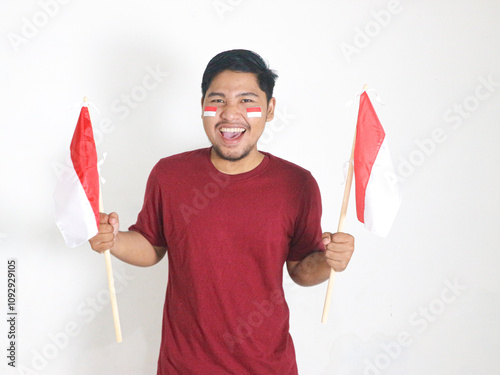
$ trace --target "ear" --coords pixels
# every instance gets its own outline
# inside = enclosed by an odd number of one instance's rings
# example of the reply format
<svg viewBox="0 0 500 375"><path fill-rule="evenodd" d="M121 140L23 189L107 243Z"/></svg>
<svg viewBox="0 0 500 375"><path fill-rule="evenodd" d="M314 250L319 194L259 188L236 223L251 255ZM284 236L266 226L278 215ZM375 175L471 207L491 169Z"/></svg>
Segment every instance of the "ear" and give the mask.
<svg viewBox="0 0 500 375"><path fill-rule="evenodd" d="M274 112L276 103L276 100L273 96L269 102L268 104L266 116L266 122L269 122L273 120L274 116Z"/></svg>

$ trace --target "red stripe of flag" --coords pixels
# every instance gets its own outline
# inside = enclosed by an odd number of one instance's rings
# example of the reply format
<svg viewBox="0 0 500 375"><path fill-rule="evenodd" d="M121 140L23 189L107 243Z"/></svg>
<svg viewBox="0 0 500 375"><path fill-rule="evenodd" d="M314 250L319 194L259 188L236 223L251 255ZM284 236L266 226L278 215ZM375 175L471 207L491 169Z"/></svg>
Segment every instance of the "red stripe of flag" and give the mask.
<svg viewBox="0 0 500 375"><path fill-rule="evenodd" d="M385 237L389 233L401 203L401 196L398 185L394 179L395 173L385 132L366 92L362 93L360 100L354 154L354 171L356 186L356 203L358 220L365 223L365 227L378 236Z"/></svg>
<svg viewBox="0 0 500 375"><path fill-rule="evenodd" d="M77 125L70 145L71 157L75 171L79 179L93 210L95 216L97 228L99 227L99 177L97 165L97 155L89 112L87 107L83 106L81 110Z"/></svg>
<svg viewBox="0 0 500 375"><path fill-rule="evenodd" d="M356 138L356 142L354 154L354 159L356 162L354 165L356 180L356 197L357 215L360 222L364 223L365 199L365 193L367 184L370 177L371 171L379 150L385 137L385 132L371 103L365 91L360 98L360 102L357 125Z"/></svg>

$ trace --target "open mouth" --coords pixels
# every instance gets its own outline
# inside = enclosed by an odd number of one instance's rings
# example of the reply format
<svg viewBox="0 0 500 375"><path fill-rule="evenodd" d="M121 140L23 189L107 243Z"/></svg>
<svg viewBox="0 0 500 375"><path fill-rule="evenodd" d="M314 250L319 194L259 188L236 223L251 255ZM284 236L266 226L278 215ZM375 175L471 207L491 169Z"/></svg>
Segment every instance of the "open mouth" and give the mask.
<svg viewBox="0 0 500 375"><path fill-rule="evenodd" d="M241 127L221 127L219 131L224 139L228 141L236 141L240 139L246 131L246 129Z"/></svg>

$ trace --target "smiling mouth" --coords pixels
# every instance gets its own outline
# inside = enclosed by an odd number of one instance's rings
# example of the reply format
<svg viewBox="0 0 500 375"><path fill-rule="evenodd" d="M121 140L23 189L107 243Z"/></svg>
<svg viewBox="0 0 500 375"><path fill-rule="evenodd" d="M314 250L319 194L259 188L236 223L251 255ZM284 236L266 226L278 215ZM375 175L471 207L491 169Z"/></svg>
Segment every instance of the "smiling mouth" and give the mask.
<svg viewBox="0 0 500 375"><path fill-rule="evenodd" d="M238 128L232 127L221 127L219 131L224 139L229 140L236 140L240 138L246 131L246 129L244 128L236 127Z"/></svg>

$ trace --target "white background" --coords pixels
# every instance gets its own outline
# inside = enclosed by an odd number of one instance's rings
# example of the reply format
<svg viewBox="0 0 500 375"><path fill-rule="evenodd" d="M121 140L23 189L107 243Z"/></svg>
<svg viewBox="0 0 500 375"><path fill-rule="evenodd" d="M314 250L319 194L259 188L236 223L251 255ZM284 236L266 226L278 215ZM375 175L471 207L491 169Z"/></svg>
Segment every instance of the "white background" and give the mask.
<svg viewBox="0 0 500 375"><path fill-rule="evenodd" d="M354 1L241 0L113 1L23 1L3 0L0 5L0 127L0 311L5 311L0 326L1 374L155 375L168 262L147 269L135 268L113 259L124 343L116 344L103 258L86 245L68 250L54 222L52 192L64 167L83 96L89 97L99 157L108 154L101 168L105 209L119 212L123 229L133 224L141 206L147 175L160 157L209 145L201 126L200 87L202 73L209 59L221 51L238 47L257 51L280 73L275 92L278 114L263 136L261 148L309 169L317 179L323 196L323 230L335 231L343 192L343 165L349 156L358 105L345 106L366 84L376 89L385 105L379 104L372 92L371 97L388 137L403 195L403 203L390 235L385 240L373 236L356 219L352 198L345 229L356 237L356 251L347 270L337 276L328 324L320 323L326 284L302 289L286 278L284 282L291 313L291 326L301 375L366 374L499 374L500 329L499 212L500 18L500 3L486 0ZM17 370L7 367L7 259L17 259Z"/></svg>

